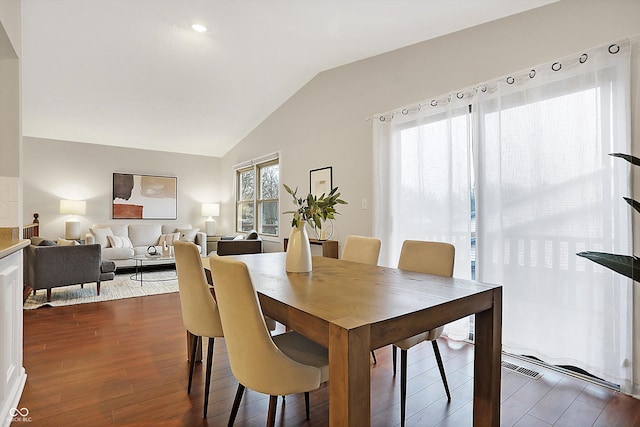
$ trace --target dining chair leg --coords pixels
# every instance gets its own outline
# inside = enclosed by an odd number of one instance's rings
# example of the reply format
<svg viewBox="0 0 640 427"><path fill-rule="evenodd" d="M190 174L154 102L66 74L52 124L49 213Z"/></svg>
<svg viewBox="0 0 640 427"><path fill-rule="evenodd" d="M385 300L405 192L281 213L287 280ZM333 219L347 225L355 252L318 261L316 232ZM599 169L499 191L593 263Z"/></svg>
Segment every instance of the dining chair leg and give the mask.
<svg viewBox="0 0 640 427"><path fill-rule="evenodd" d="M406 398L407 376L407 350L401 349L401 427L405 427L406 407ZM394 352L395 355L395 349Z"/></svg>
<svg viewBox="0 0 640 427"><path fill-rule="evenodd" d="M245 386L239 383L238 386L235 398L233 404L229 419L228 424L229 427L233 426L239 407L245 388Z"/></svg>
<svg viewBox="0 0 640 427"><path fill-rule="evenodd" d="M190 357L188 389L188 393L189 395L191 389L193 376L195 369L195 365L196 349L197 349L200 337L195 335L192 335L192 349Z"/></svg>
<svg viewBox="0 0 640 427"><path fill-rule="evenodd" d="M435 355L441 376L445 389L447 397L448 397L448 401L451 401L451 397L448 385L442 360L438 345L436 340L433 340L432 343Z"/></svg>
<svg viewBox="0 0 640 427"><path fill-rule="evenodd" d="M204 419L207 415L208 405L210 386L213 356L214 344L214 338L209 336L208 340L207 361L205 384L204 407Z"/></svg>
<svg viewBox="0 0 640 427"><path fill-rule="evenodd" d="M373 363L376 364L377 364L377 361L376 356L374 351L372 349L371 354L373 359Z"/></svg>
<svg viewBox="0 0 640 427"><path fill-rule="evenodd" d="M309 392L305 392L304 394L305 398L306 419L309 420L310 418L310 413L309 406L310 408L309 401Z"/></svg>
<svg viewBox="0 0 640 427"><path fill-rule="evenodd" d="M392 345L392 351L393 369L393 376L397 375L396 374L396 359L397 347L394 345Z"/></svg>
<svg viewBox="0 0 640 427"><path fill-rule="evenodd" d="M269 427L274 427L275 423L277 396L270 396L268 414L266 426Z"/></svg>

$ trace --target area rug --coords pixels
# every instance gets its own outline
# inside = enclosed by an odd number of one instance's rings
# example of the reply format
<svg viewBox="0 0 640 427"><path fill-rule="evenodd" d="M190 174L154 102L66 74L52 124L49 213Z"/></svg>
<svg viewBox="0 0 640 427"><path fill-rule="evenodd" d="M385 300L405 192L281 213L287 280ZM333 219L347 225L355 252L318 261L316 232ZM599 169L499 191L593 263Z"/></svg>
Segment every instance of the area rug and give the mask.
<svg viewBox="0 0 640 427"><path fill-rule="evenodd" d="M131 279L132 273L125 273L117 274L114 280L101 282L101 295L96 295L96 283L85 284L83 288L77 285L53 288L50 302L46 302L46 290L39 290L36 295L30 294L23 305L23 309L34 309L44 306L61 306L88 303L169 293L178 291L178 284L175 270L156 271L144 272L142 286L139 280Z"/></svg>

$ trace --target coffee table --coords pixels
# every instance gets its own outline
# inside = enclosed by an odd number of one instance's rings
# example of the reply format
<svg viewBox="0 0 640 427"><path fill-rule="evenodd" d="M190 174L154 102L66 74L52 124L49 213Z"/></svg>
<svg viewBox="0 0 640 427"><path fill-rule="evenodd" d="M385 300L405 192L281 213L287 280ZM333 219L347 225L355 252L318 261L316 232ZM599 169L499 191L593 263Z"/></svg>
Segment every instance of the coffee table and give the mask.
<svg viewBox="0 0 640 427"><path fill-rule="evenodd" d="M129 277L132 280L139 281L142 287L144 281L143 277L143 272L144 266L164 265L169 264L175 264L175 256L168 256L160 255L154 256L143 254L145 255L134 255L129 259L134 260L135 264L135 273ZM164 279L154 279L154 281L161 281L176 280L178 276Z"/></svg>

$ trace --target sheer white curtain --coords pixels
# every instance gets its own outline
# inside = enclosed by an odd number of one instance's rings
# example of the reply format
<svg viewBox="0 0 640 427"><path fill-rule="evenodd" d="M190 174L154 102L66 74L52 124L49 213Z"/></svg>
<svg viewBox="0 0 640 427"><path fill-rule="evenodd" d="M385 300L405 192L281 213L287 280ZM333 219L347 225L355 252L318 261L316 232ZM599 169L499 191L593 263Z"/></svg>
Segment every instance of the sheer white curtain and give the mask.
<svg viewBox="0 0 640 427"><path fill-rule="evenodd" d="M374 181L374 234L382 240L380 263L392 267L397 266L402 243L406 240L425 240L449 242L455 245L454 277L471 278L471 240L470 187L471 171L468 161L470 150L470 128L468 100L463 93L460 99L433 101L434 106L430 105L413 112L404 111L374 118L374 168L376 172ZM465 319L445 328L445 333L453 337L468 338L468 321Z"/></svg>
<svg viewBox="0 0 640 427"><path fill-rule="evenodd" d="M470 278L471 264L475 259L477 279L503 285L503 347L508 352L535 356L549 363L576 366L618 385L627 393L633 393L633 366L638 364L633 353L633 321L632 282L575 254L586 250L632 254L631 209L621 197L631 196L629 163L607 155L614 152L631 153L629 130L629 41L625 41L575 55L489 84L373 118L374 186L374 233L382 239L381 264L395 267L403 240L412 239L448 241L456 245L455 277ZM470 207L470 196L475 188L477 228ZM477 237L477 245L471 246L472 237Z"/></svg>
<svg viewBox="0 0 640 427"><path fill-rule="evenodd" d="M629 43L617 43L580 54L488 85L478 92L477 126L477 272L479 280L503 285L503 348L508 352L535 356L549 363L578 366L597 376L620 385L625 392L632 391L632 281L577 256L577 252L588 250L631 254L631 210L621 197L630 195L629 164L607 155L614 152L630 153L629 122Z"/></svg>

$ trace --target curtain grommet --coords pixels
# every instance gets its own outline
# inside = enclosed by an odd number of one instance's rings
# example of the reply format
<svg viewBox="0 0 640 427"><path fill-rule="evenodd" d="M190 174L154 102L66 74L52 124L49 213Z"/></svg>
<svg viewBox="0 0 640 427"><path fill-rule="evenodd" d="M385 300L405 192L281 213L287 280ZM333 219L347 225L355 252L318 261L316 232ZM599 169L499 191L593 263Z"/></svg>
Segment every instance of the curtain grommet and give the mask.
<svg viewBox="0 0 640 427"><path fill-rule="evenodd" d="M532 69L529 73L529 78L534 78L536 74L536 70L534 69Z"/></svg>
<svg viewBox="0 0 640 427"><path fill-rule="evenodd" d="M585 53L580 56L579 61L582 65L583 64L588 60L588 54Z"/></svg>
<svg viewBox="0 0 640 427"><path fill-rule="evenodd" d="M558 71L561 70L562 66L562 64L558 62L556 62L551 65L551 69L554 71Z"/></svg>
<svg viewBox="0 0 640 427"><path fill-rule="evenodd" d="M511 85L511 84L515 83L515 78L511 76L510 76L506 78L506 82Z"/></svg>
<svg viewBox="0 0 640 427"><path fill-rule="evenodd" d="M617 44L611 44L608 48L609 53L612 54L616 54L620 52L620 46Z"/></svg>

